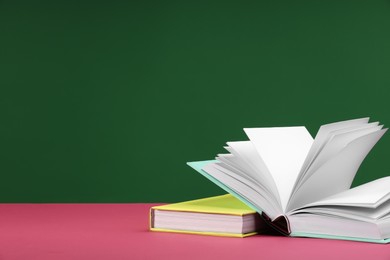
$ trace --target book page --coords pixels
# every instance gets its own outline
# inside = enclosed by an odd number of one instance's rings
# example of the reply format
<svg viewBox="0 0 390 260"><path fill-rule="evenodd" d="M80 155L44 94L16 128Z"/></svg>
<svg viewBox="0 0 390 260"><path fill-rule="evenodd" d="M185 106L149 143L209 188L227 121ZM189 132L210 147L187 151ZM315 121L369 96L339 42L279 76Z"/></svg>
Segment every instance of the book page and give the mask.
<svg viewBox="0 0 390 260"><path fill-rule="evenodd" d="M362 162L368 153L376 143L380 139L387 129L383 129L366 135L350 142L347 146L316 170L308 180L300 186L291 199L288 208L288 212L293 210L335 194L349 189L355 175Z"/></svg>
<svg viewBox="0 0 390 260"><path fill-rule="evenodd" d="M382 129L383 125L378 126L378 122L374 122L376 123L366 124L361 126L348 128L344 129L336 130L329 133L328 141L324 144L318 154L313 161L300 181L296 188L299 188L318 168L343 149L347 144L356 139L360 137L379 130Z"/></svg>
<svg viewBox="0 0 390 260"><path fill-rule="evenodd" d="M271 192L264 179L258 178L259 176L255 174L248 168L243 168L239 165L240 161L234 155L230 154L222 154L215 158L219 163L220 166L229 171L229 173L233 173L235 175L229 174L233 177L237 179L242 179L255 190L260 193L269 201L275 202L276 206L278 203L278 195ZM281 206L278 207L281 208ZM241 192L244 193L246 192Z"/></svg>
<svg viewBox="0 0 390 260"><path fill-rule="evenodd" d="M300 170L305 159L313 142L313 139L305 127L273 127L271 128L245 128L244 130L248 137L255 147L257 152L262 159L265 165L268 169L274 180L278 190L283 210L285 210L293 187Z"/></svg>
<svg viewBox="0 0 390 260"><path fill-rule="evenodd" d="M281 208L281 206L279 194L274 181L272 177L264 163L262 159L258 154L254 146L251 141L237 141L235 142L227 142L228 146L226 149L239 161L241 168L246 170L244 172L249 175L261 184L271 193L272 193L276 201L278 201Z"/></svg>
<svg viewBox="0 0 390 260"><path fill-rule="evenodd" d="M312 203L306 206L312 206L341 205L345 206L366 207L374 208L384 202L389 198L390 194L390 176L388 177L384 177L362 185L353 188L339 193L318 201Z"/></svg>
<svg viewBox="0 0 390 260"><path fill-rule="evenodd" d="M369 117L365 118L344 121L323 125L322 125L317 133L313 143L310 149L298 176L295 186L299 186L299 185L305 177L307 171L310 166L320 152L324 146L329 140L330 133L341 129L348 129L360 126L363 126L367 124L369 120Z"/></svg>

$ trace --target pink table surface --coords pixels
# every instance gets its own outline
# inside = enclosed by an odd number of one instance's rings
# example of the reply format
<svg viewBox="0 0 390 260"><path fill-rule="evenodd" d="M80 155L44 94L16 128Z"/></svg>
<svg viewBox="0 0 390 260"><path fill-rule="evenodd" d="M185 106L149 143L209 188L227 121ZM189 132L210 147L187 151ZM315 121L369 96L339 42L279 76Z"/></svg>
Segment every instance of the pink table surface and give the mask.
<svg viewBox="0 0 390 260"><path fill-rule="evenodd" d="M300 238L293 238L261 235L245 238L231 238L152 232L148 231L148 215L149 209L153 204L0 204L0 260L16 259L33 260L91 259L95 260L104 259L114 260L119 259L222 259L325 259L390 259L390 245L320 239Z"/></svg>

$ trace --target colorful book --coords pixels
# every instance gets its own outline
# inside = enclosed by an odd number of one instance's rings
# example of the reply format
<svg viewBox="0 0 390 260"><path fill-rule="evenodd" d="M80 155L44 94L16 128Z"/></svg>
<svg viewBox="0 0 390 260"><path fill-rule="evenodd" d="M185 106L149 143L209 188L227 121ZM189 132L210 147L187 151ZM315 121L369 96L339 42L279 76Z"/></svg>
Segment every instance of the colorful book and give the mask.
<svg viewBox="0 0 390 260"><path fill-rule="evenodd" d="M254 210L261 214L267 223L283 234L291 236L325 238L384 243L390 243L390 176L373 181L351 189L351 184L360 165L369 152L386 131L378 122L370 123L368 117L334 123L321 126L315 138L312 137L305 127L278 127L248 128L244 129L249 141L227 142L226 149L228 153L217 155L216 160L187 163L207 178Z"/></svg>
<svg viewBox="0 0 390 260"><path fill-rule="evenodd" d="M152 207L150 211L150 230L154 231L183 233L218 236L239 237L245 237L254 235L261 231L266 227L265 223L255 211L230 194L172 204Z"/></svg>

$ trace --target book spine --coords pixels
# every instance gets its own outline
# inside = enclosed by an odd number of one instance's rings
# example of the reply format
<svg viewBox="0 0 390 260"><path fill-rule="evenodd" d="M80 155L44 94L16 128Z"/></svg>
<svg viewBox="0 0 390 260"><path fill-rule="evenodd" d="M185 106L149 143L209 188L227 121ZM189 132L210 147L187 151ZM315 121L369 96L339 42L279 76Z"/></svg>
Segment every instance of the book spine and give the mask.
<svg viewBox="0 0 390 260"><path fill-rule="evenodd" d="M278 217L274 220L272 221L270 217L266 214L265 215L264 210L261 214L262 217L269 226L276 230L280 233L284 235L288 236L291 234L291 230L290 225L288 218L284 215L282 215Z"/></svg>

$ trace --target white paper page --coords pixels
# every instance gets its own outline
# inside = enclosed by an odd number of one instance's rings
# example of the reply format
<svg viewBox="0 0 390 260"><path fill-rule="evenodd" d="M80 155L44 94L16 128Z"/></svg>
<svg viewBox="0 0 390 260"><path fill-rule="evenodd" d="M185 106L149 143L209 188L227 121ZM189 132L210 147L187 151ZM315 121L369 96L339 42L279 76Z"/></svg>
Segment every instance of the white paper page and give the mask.
<svg viewBox="0 0 390 260"><path fill-rule="evenodd" d="M314 172L312 176L304 183L298 189L292 197L288 206L288 211L305 206L306 205L343 191L349 189L355 175L362 162L368 153L376 143L380 139L387 129L383 129L373 133L368 134L355 140L350 143L340 152L321 166L318 170Z"/></svg>
<svg viewBox="0 0 390 260"><path fill-rule="evenodd" d="M308 155L301 169L298 179L299 182L303 177L308 168L316 157L318 153L322 148L327 141L328 141L329 133L333 131L352 127L361 126L368 123L369 117L365 118L344 121L323 125L322 125L317 133L311 148L308 153Z"/></svg>
<svg viewBox="0 0 390 260"><path fill-rule="evenodd" d="M266 192L261 186L257 185L250 181L249 181L240 174L236 174L236 171L233 171L225 165L220 163L217 163L213 165L213 167L226 176L230 177L236 182L243 184L247 187L245 190L237 190L246 197L249 194L253 191L257 194L257 197L264 199L267 203L271 204L273 208L277 210L280 214L282 210L280 206L275 200L270 193ZM263 205L264 207L264 203L263 201ZM232 182L229 183L232 184Z"/></svg>
<svg viewBox="0 0 390 260"><path fill-rule="evenodd" d="M300 170L310 148L312 144L313 139L305 127L275 127L273 128L245 128L244 130L248 137L255 147L259 155L263 160L274 180L278 190L283 210L285 210L293 187Z"/></svg>
<svg viewBox="0 0 390 260"><path fill-rule="evenodd" d="M377 207L373 208L371 204L354 204L330 205L326 204L317 206L314 202L313 206L309 206L295 211L290 214L294 215L302 213L317 214L337 216L365 221L376 221L387 216L390 212L390 206L389 193L380 200L385 202L379 203Z"/></svg>
<svg viewBox="0 0 390 260"><path fill-rule="evenodd" d="M360 238L364 241L367 239L373 239L378 240L388 237L386 236L382 237L379 229L376 223L354 220L346 218L337 218L324 215L310 214L298 214L289 217L290 224L293 235L297 233L308 233L313 235L317 234L319 238L320 237L325 237L326 235L333 236L338 236L344 238Z"/></svg>
<svg viewBox="0 0 390 260"><path fill-rule="evenodd" d="M238 170L238 172L243 172L239 174L249 179L253 179L255 181L260 181L257 177L255 173L252 172L254 171L247 166L249 165L244 164L240 158L232 154L218 154L216 158L215 159L221 163L221 164L229 166Z"/></svg>
<svg viewBox="0 0 390 260"><path fill-rule="evenodd" d="M250 170L248 168L244 173L244 169L239 165L240 162L237 157L231 154L222 154L215 158L221 163L217 164L233 173L236 178L245 179L247 183L249 183L252 188L256 190L264 196L268 200L274 202L277 206L278 200L273 193L269 189L263 179L258 178L257 174L249 174Z"/></svg>
<svg viewBox="0 0 390 260"><path fill-rule="evenodd" d="M238 142L227 142L230 152L236 156L239 157L243 164L247 166L252 173L253 177L258 180L266 186L268 190L272 193L281 206L279 194L274 181L268 169L262 159L256 151L256 149L251 141L240 141Z"/></svg>
<svg viewBox="0 0 390 260"><path fill-rule="evenodd" d="M357 206L366 207L376 207L387 200L390 194L390 176L388 177L384 177L362 185L356 187L342 192L318 201L310 204L309 206L314 206L337 205Z"/></svg>
<svg viewBox="0 0 390 260"><path fill-rule="evenodd" d="M349 130L344 129L340 130L333 131L329 133L329 137L327 143L323 147L323 148L307 170L304 176L298 185L299 188L305 181L309 179L312 174L322 165L331 158L342 150L347 144L356 139L360 137L379 130L384 126L378 126L376 122L371 124L368 124L361 127L355 128L357 129L352 128L348 128Z"/></svg>
<svg viewBox="0 0 390 260"><path fill-rule="evenodd" d="M312 156L311 161L308 165L305 166L306 170L305 169L304 173L302 169L301 170L302 175L300 175L301 179L299 179L299 182L303 182L308 176L308 171L310 171L311 166L316 163L318 156L322 156L322 152L326 147L332 139L334 136L346 133L350 133L359 131L363 131L365 129L371 129L378 126L379 122L368 123L364 123L363 119L361 120L353 120L355 123L353 126L341 128L327 132L326 136L322 136L321 139L321 143L318 147L315 154L314 155L310 154L309 155L308 157ZM359 121L362 123L360 125L356 125ZM380 130L383 126L380 127L375 130ZM370 131L365 132L369 134ZM360 134L360 136L364 135L365 134ZM314 142L315 144L316 140L315 138ZM313 144L312 148L315 145ZM345 125L344 123L343 126Z"/></svg>

